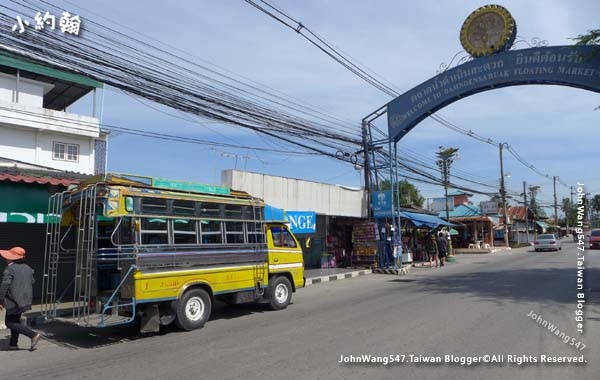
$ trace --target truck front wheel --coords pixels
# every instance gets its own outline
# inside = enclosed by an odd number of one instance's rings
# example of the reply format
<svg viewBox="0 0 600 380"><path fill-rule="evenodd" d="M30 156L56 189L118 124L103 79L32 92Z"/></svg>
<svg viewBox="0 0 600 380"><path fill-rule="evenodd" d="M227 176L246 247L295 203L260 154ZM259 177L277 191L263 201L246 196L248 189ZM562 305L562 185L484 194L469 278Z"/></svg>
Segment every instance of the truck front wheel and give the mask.
<svg viewBox="0 0 600 380"><path fill-rule="evenodd" d="M192 289L184 293L183 297L178 301L176 323L181 329L189 331L203 327L210 315L211 311L211 299L209 295L205 290L196 288L198 289Z"/></svg>
<svg viewBox="0 0 600 380"><path fill-rule="evenodd" d="M269 305L272 310L280 310L284 309L288 306L291 301L292 293L292 287L290 282L285 276L280 276L271 278L268 291L268 295Z"/></svg>

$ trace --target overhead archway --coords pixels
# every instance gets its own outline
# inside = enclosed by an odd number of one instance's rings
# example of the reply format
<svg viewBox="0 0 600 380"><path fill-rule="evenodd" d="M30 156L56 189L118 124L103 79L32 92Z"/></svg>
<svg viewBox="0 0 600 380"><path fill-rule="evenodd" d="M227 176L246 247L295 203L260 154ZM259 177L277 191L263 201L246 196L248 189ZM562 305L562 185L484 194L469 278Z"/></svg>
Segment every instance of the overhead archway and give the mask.
<svg viewBox="0 0 600 380"><path fill-rule="evenodd" d="M421 121L438 110L460 99L481 92L503 87L536 84L570 86L600 93L600 46L551 46L503 52L475 59L446 71L424 82L394 99L387 106L389 140L397 142Z"/></svg>

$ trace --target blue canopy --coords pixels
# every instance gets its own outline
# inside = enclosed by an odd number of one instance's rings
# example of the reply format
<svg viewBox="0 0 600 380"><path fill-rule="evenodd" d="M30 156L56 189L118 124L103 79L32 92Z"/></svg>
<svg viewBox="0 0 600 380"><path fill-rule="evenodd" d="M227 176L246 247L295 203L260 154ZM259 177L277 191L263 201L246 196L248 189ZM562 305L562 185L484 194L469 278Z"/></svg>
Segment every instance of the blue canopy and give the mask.
<svg viewBox="0 0 600 380"><path fill-rule="evenodd" d="M453 226L455 225L448 222L438 217L433 215L417 213L403 211L400 212L400 216L410 220L414 224L418 227L425 226L430 228L434 228L440 225Z"/></svg>

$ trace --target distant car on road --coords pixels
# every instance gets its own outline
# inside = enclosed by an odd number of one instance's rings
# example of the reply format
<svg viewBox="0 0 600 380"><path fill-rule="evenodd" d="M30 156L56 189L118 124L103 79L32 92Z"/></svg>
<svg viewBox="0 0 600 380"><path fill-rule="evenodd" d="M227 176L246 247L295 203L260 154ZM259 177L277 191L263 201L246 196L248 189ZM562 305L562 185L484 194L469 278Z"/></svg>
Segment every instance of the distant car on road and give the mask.
<svg viewBox="0 0 600 380"><path fill-rule="evenodd" d="M589 248L591 249L600 248L600 229L593 229L590 234L589 237Z"/></svg>
<svg viewBox="0 0 600 380"><path fill-rule="evenodd" d="M534 242L534 248L536 252L546 250L556 250L554 251L562 250L562 245L560 240L556 238L554 234L540 234Z"/></svg>

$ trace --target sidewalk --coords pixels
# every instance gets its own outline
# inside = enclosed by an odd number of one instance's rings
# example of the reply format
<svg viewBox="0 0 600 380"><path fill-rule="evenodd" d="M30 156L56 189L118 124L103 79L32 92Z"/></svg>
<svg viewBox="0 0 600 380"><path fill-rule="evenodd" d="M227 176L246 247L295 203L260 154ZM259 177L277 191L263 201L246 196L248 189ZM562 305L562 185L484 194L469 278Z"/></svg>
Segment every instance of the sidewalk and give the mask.
<svg viewBox="0 0 600 380"><path fill-rule="evenodd" d="M323 268L319 269L308 269L304 271L306 281L304 286L308 286L319 283L340 280L361 276L373 273L371 269L340 268L339 268Z"/></svg>

